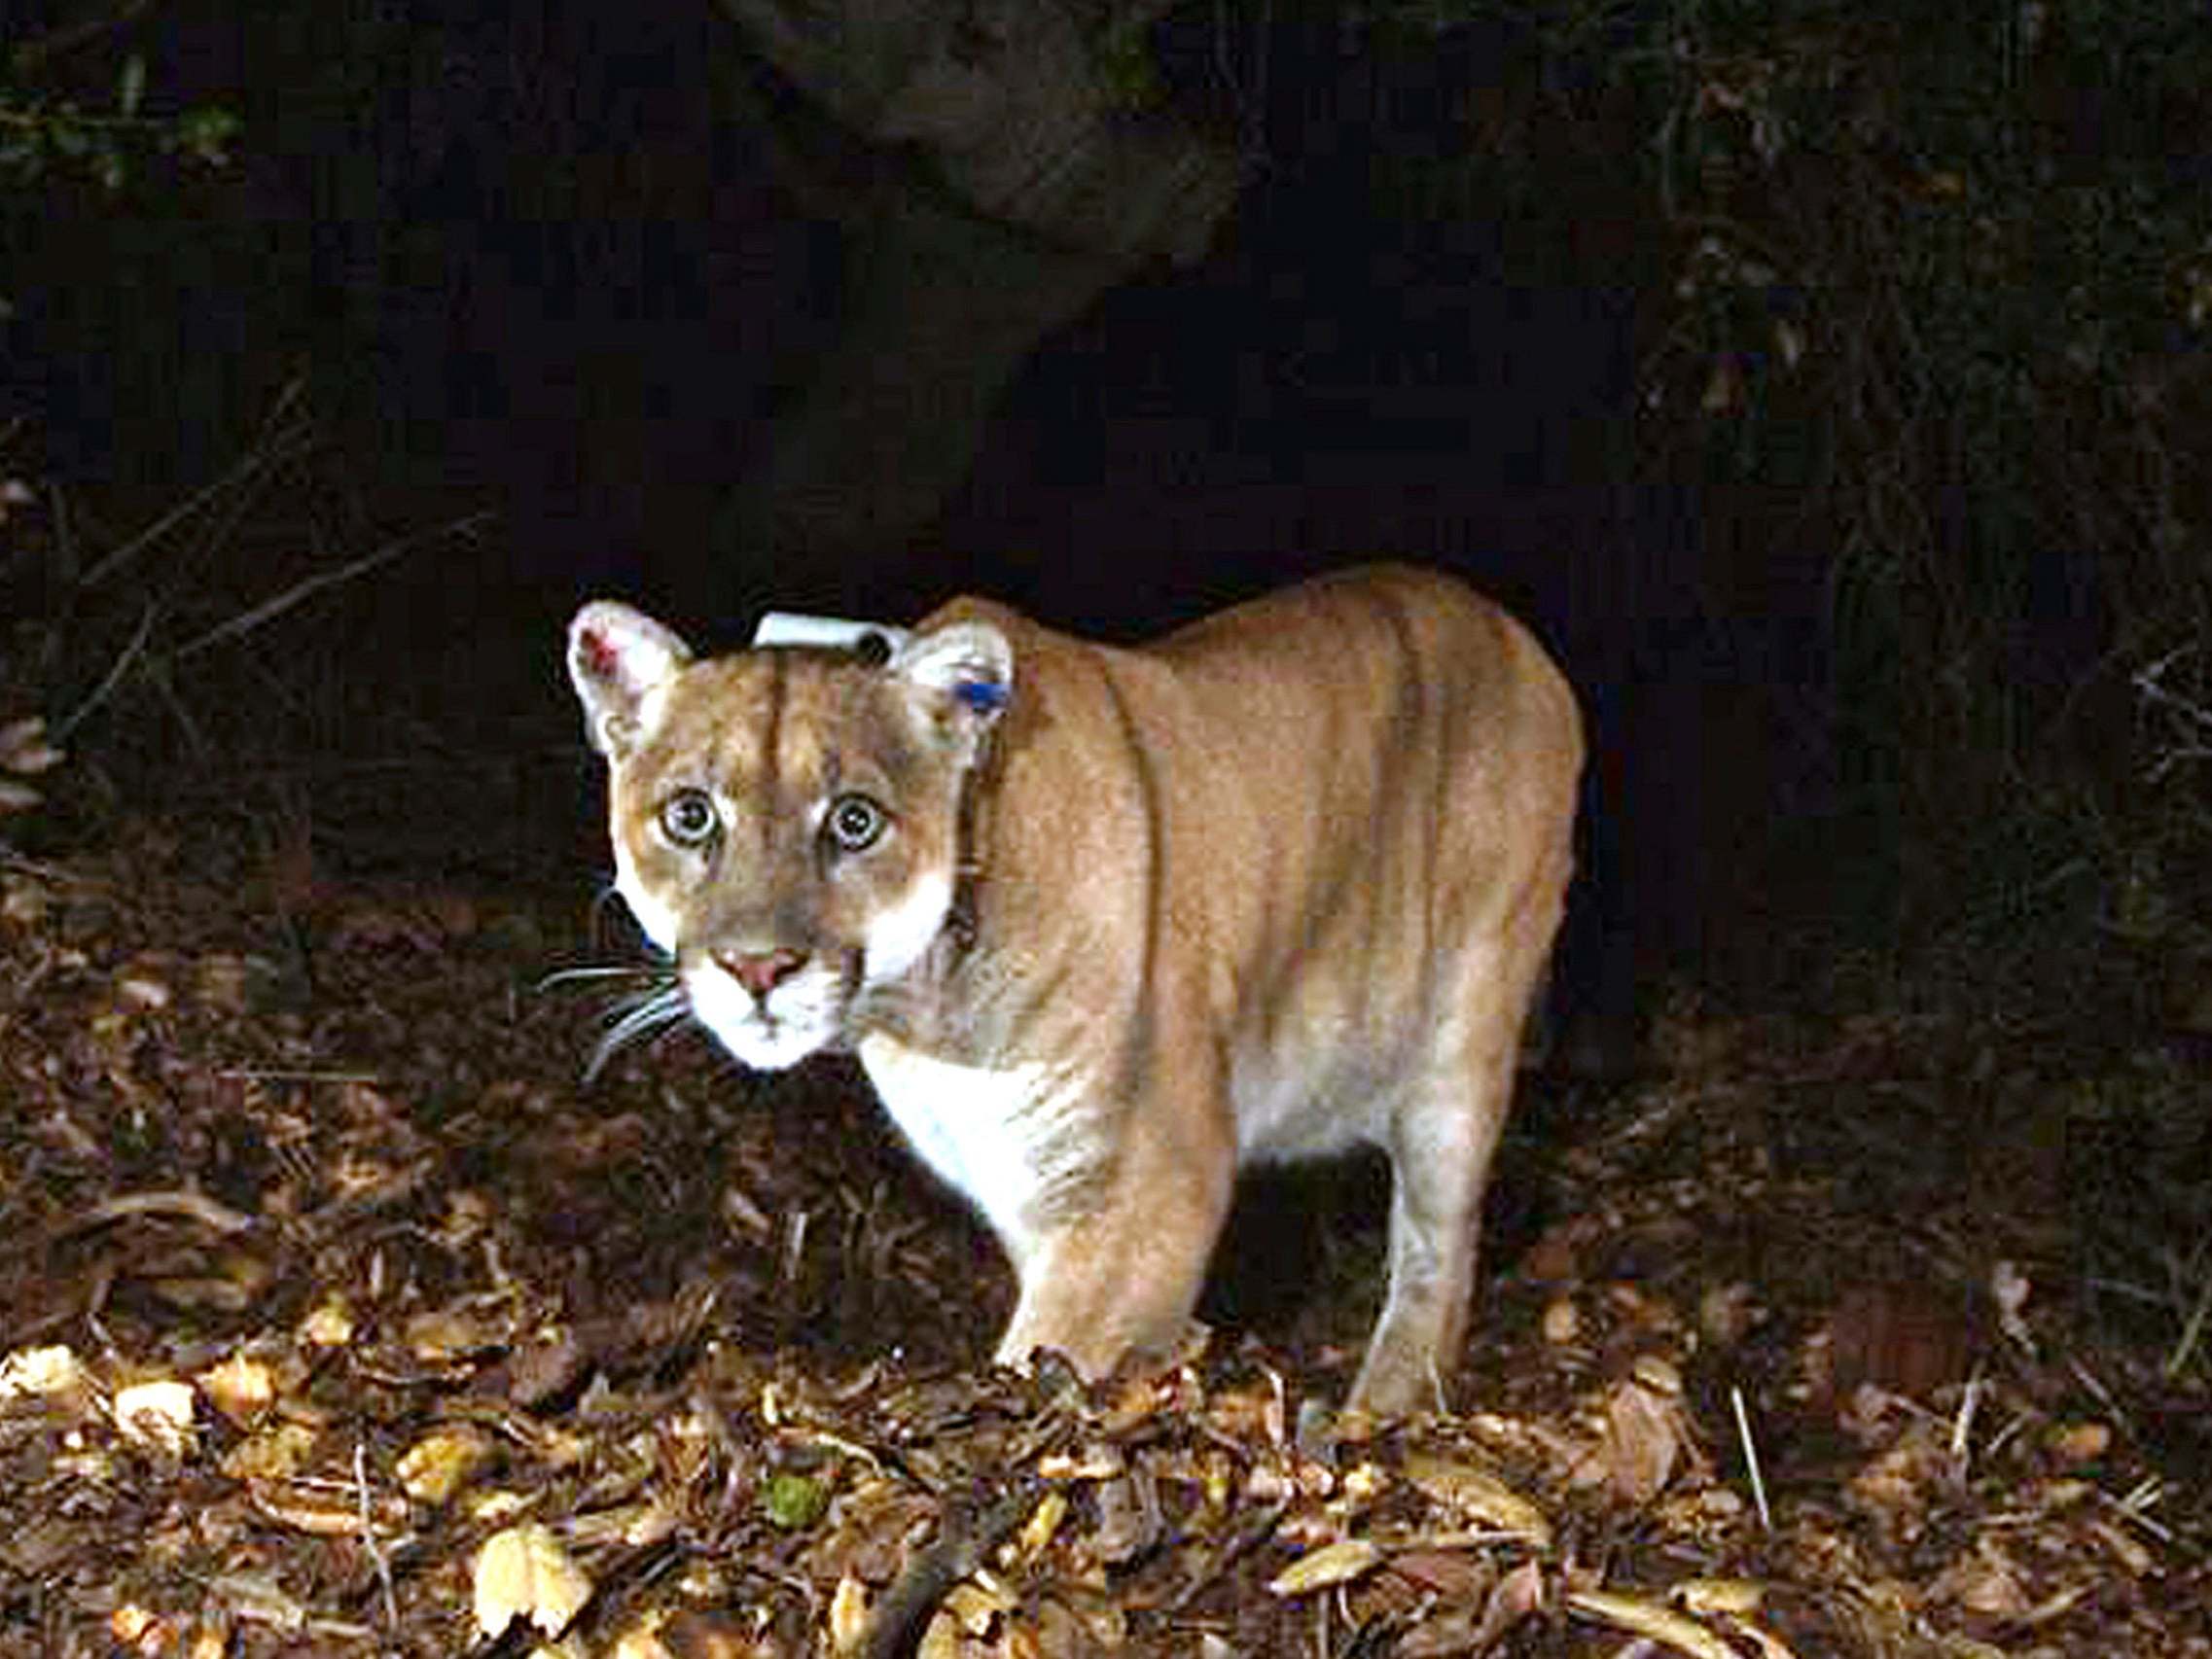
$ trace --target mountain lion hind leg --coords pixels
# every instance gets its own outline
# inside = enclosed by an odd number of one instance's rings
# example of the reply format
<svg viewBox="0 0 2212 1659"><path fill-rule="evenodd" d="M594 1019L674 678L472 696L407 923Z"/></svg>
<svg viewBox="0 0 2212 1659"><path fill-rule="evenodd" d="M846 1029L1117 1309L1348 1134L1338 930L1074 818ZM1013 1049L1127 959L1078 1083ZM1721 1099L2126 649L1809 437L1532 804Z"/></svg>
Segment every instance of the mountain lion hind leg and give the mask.
<svg viewBox="0 0 2212 1659"><path fill-rule="evenodd" d="M1388 1228L1388 1283L1384 1305L1348 1403L1382 1415L1447 1408L1445 1381L1456 1366L1470 1313L1483 1191L1516 1077L1522 1029L1538 990L1563 907L1568 860L1547 863L1489 945L1468 951L1455 999L1460 1017L1441 1020L1432 1040L1430 1070L1409 1088L1388 1128L1393 1183Z"/></svg>

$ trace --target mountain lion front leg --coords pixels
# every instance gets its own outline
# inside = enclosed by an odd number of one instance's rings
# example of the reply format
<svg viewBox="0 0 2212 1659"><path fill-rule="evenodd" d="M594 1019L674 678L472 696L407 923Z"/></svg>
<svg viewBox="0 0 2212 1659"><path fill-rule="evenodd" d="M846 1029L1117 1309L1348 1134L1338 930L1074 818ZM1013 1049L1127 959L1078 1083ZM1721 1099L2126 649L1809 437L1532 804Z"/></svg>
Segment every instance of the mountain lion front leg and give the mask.
<svg viewBox="0 0 2212 1659"><path fill-rule="evenodd" d="M1484 1186L1516 1079L1521 1031L1559 913L1562 880L1530 897L1497 942L1468 954L1455 1006L1466 1011L1461 1019L1443 1022L1435 1040L1429 1076L1408 1097L1391 1127L1392 1199L1388 1227L1389 1272L1385 1302L1348 1403L1383 1415L1447 1408L1445 1380L1456 1365L1470 1309Z"/></svg>
<svg viewBox="0 0 2212 1659"><path fill-rule="evenodd" d="M1017 1308L993 1357L998 1363L1023 1368L1039 1348L1062 1352L1086 1377L1097 1377L1130 1353L1165 1353L1183 1336L1230 1206L1233 1180L1233 1153L1225 1134L1193 1136L1194 1122L1179 1103L1145 1101L1132 1112L1121 1158L1096 1198L1035 1235L1017 1256L1019 1290Z"/></svg>

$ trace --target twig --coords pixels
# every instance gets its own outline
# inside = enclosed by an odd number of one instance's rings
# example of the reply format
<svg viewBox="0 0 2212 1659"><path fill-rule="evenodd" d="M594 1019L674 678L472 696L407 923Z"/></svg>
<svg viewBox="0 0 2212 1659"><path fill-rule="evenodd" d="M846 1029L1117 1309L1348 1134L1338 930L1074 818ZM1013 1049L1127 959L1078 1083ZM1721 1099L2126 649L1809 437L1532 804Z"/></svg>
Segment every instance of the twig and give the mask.
<svg viewBox="0 0 2212 1659"><path fill-rule="evenodd" d="M174 1216L195 1221L222 1235L248 1232L259 1224L256 1219L190 1188L153 1190L116 1195L29 1235L0 1239L0 1261L17 1254L39 1253L64 1240L100 1229L116 1221L139 1216ZM105 1281L95 1291L94 1313L106 1295Z"/></svg>
<svg viewBox="0 0 2212 1659"><path fill-rule="evenodd" d="M0 867L11 869L52 885L80 892L112 895L116 890L113 883L87 876L55 865L28 857L11 848L0 848Z"/></svg>
<svg viewBox="0 0 2212 1659"><path fill-rule="evenodd" d="M377 1540L373 1520L364 1443L357 1439L354 1446L353 1468L360 1540L375 1569L380 1590L386 1631L395 1633L400 1629L394 1583L387 1554Z"/></svg>
<svg viewBox="0 0 2212 1659"><path fill-rule="evenodd" d="M1179 1613L1206 1589L1221 1578L1231 1565L1273 1536L1290 1505L1288 1498L1275 1501L1237 1532L1223 1550L1208 1564L1205 1571L1190 1580L1163 1605L1162 1611L1171 1616Z"/></svg>
<svg viewBox="0 0 2212 1659"><path fill-rule="evenodd" d="M81 586L89 587L95 585L135 558L173 528L231 491L244 486L290 455L290 449L275 446L248 455L233 470L210 481L105 555L82 578ZM309 430L303 422L298 431L304 436Z"/></svg>
<svg viewBox="0 0 2212 1659"><path fill-rule="evenodd" d="M2163 1498L2165 1487L2156 1475L2147 1477L2124 1494L2116 1497L2099 1489L2099 1496L2125 1520L2168 1544L2174 1541L2173 1530L2153 1519L2147 1511Z"/></svg>
<svg viewBox="0 0 2212 1659"><path fill-rule="evenodd" d="M2193 1359L2203 1336L2208 1318L2212 1318L2212 1273L2208 1273L2174 1347L2161 1366L2163 1378L2169 1382L2177 1380Z"/></svg>
<svg viewBox="0 0 2212 1659"><path fill-rule="evenodd" d="M172 676L161 674L154 676L154 683L196 756L205 755L210 747L209 741L190 708L178 692Z"/></svg>
<svg viewBox="0 0 2212 1659"><path fill-rule="evenodd" d="M110 15L91 17L74 24L64 25L33 36L11 51L7 67L13 76L27 77L36 74L46 62L60 56L103 35L121 30L148 10L153 0L126 0Z"/></svg>
<svg viewBox="0 0 2212 1659"><path fill-rule="evenodd" d="M214 1075L225 1080L307 1082L317 1083L357 1084L375 1087L384 1085L381 1074L358 1071L260 1067L232 1067L220 1070Z"/></svg>
<svg viewBox="0 0 2212 1659"><path fill-rule="evenodd" d="M2143 707L2163 709L2178 731L2175 741L2158 756L2149 774L2152 782L2159 781L2181 764L2212 756L2205 737L2212 736L2212 711L2189 696L2170 688L2165 679L2177 662L2194 653L2197 648L2194 643L2174 649L2132 674L2130 678Z"/></svg>
<svg viewBox="0 0 2212 1659"><path fill-rule="evenodd" d="M319 438L319 427L311 411L302 413L306 390L305 376L296 376L280 388L253 442L253 454L264 474L293 455L310 453ZM235 490L228 501L212 507L201 527L195 558L212 553L226 545L259 501L259 488Z"/></svg>
<svg viewBox="0 0 2212 1659"><path fill-rule="evenodd" d="M53 734L56 742L65 741L73 730L100 706L131 666L143 653L159 617L159 606L149 603L131 639L91 692L79 706L54 725Z"/></svg>
<svg viewBox="0 0 2212 1659"><path fill-rule="evenodd" d="M120 1219L148 1215L174 1215L196 1221L215 1231L230 1234L251 1231L258 1223L254 1218L232 1209L191 1188L150 1190L117 1195L99 1203L64 1223L54 1236L63 1237L93 1230Z"/></svg>
<svg viewBox="0 0 2212 1659"><path fill-rule="evenodd" d="M1034 1473L1022 1473L993 1501L979 1510L959 1506L947 1511L935 1540L912 1556L873 1613L857 1650L862 1659L903 1659L913 1651L933 1611L948 1591L977 1569L996 1546L1016 1531L1036 1505L1045 1485Z"/></svg>
<svg viewBox="0 0 2212 1659"><path fill-rule="evenodd" d="M1949 1450L1956 1477L1963 1481L1970 1454L1972 1426L1986 1383L1978 1372L1970 1377L1964 1389L1950 1433Z"/></svg>
<svg viewBox="0 0 2212 1659"><path fill-rule="evenodd" d="M488 522L493 515L484 511L446 526L397 539L336 569L320 572L308 577L178 648L172 655L179 662L204 650L249 632L288 611L319 591L353 579L397 558L440 534L466 534Z"/></svg>
<svg viewBox="0 0 2212 1659"><path fill-rule="evenodd" d="M803 1259L804 1244L810 1221L810 1211L803 1205L789 1213L786 1223L784 1247L780 1260L779 1283L785 1287L795 1286Z"/></svg>
<svg viewBox="0 0 2212 1659"><path fill-rule="evenodd" d="M1730 1393L1731 1406L1755 1503L1763 1531L1772 1531L1772 1520L1764 1483L1762 1469L1741 1387L1731 1385Z"/></svg>

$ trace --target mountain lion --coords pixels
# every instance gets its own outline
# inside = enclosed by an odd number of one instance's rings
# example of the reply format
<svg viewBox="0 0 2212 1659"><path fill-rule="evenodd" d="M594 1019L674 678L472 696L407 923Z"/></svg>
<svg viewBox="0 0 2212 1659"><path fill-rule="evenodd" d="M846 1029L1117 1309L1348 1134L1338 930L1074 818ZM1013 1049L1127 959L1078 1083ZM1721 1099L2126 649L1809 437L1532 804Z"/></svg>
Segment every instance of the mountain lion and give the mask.
<svg viewBox="0 0 2212 1659"><path fill-rule="evenodd" d="M1018 1302L996 1358L1016 1364L1054 1348L1090 1375L1181 1334L1244 1163L1376 1145L1393 1162L1388 1291L1351 1400L1389 1413L1439 1403L1466 1324L1481 1193L1514 1084L1520 1029L1562 910L1583 744L1574 694L1532 636L1487 600L1434 573L1380 567L1319 580L1125 651L1064 636L983 600L954 601L885 651L788 645L699 660L666 628L619 603L589 603L572 621L567 658L593 743L606 758L618 887L649 937L672 957L684 1006L747 1067L780 1070L821 1050L852 1049L911 1147L988 1219L1018 1272Z"/></svg>

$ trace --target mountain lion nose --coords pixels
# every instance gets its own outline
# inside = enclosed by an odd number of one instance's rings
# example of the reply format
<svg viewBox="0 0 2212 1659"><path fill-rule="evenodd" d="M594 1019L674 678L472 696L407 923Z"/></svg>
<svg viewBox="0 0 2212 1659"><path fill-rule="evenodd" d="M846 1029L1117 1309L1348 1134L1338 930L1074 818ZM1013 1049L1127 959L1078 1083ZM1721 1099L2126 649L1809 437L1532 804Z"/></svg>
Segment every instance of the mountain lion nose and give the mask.
<svg viewBox="0 0 2212 1659"><path fill-rule="evenodd" d="M804 953L786 947L763 953L714 952L714 960L743 986L757 1002L764 1002L778 985L801 970L808 960Z"/></svg>

